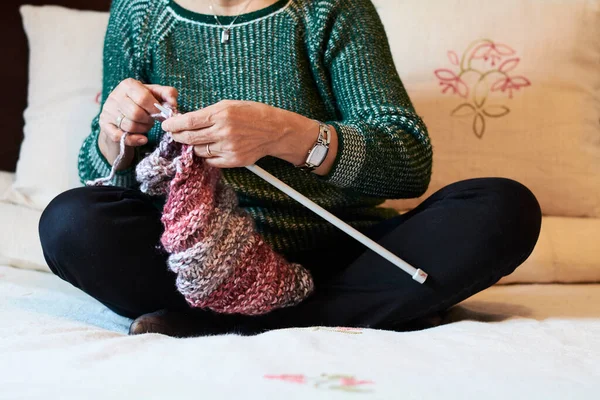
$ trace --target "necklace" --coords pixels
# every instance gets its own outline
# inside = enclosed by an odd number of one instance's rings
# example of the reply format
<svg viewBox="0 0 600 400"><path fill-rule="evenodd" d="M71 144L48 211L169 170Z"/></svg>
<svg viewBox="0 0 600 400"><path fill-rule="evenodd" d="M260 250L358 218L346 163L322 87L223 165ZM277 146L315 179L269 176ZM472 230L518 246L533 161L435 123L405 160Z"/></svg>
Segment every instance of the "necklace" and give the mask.
<svg viewBox="0 0 600 400"><path fill-rule="evenodd" d="M212 0L210 0L210 9L213 14L213 16L218 24L222 28L221 37L221 44L228 44L230 40L231 34L231 29L234 24L237 20L245 11L253 0L247 1L243 8L240 12L226 28L220 21L215 13Z"/></svg>

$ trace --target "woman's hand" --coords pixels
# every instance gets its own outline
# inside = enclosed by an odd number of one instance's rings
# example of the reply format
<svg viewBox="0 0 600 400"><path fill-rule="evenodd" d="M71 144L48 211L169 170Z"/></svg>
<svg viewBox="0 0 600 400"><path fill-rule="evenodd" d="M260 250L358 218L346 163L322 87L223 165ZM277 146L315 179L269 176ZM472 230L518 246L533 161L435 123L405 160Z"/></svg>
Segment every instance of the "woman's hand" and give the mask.
<svg viewBox="0 0 600 400"><path fill-rule="evenodd" d="M154 120L151 115L159 112L153 104L167 102L176 108L178 93L175 88L157 85L147 85L130 78L121 82L110 94L104 104L99 120L100 125L99 148L109 163L113 163L120 151L120 141L124 132L131 133L126 139L126 152L119 169L127 168L131 163L134 154L133 148L147 143L146 135L154 125ZM124 116L120 122L120 116Z"/></svg>
<svg viewBox="0 0 600 400"><path fill-rule="evenodd" d="M246 101L225 100L202 109L173 117L163 122L162 126L165 131L171 132L175 141L194 146L195 155L207 158L207 163L216 167L223 168L241 167L253 164L259 159L269 154L274 145L283 134L278 116L278 109L261 103ZM207 144L209 145L212 156L207 154Z"/></svg>
<svg viewBox="0 0 600 400"><path fill-rule="evenodd" d="M166 132L171 132L175 141L194 146L195 155L206 158L207 164L221 168L243 167L253 164L261 158L268 155L277 157L298 165L303 163L309 150L315 142L320 128L317 122L298 114L261 103L248 101L225 100L197 111L175 116L163 122L162 127ZM316 173L324 173L328 171L337 151L337 142L336 142L321 170ZM207 143L212 155L207 154Z"/></svg>

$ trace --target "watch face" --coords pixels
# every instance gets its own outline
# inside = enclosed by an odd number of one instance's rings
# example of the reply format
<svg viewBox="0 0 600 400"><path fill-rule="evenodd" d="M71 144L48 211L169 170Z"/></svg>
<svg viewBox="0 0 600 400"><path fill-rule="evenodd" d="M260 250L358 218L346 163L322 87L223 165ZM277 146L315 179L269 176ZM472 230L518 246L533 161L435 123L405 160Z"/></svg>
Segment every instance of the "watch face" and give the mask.
<svg viewBox="0 0 600 400"><path fill-rule="evenodd" d="M319 165L323 162L326 157L328 148L327 146L320 145L316 145L318 146L314 147L309 155L308 159L311 164L315 165Z"/></svg>

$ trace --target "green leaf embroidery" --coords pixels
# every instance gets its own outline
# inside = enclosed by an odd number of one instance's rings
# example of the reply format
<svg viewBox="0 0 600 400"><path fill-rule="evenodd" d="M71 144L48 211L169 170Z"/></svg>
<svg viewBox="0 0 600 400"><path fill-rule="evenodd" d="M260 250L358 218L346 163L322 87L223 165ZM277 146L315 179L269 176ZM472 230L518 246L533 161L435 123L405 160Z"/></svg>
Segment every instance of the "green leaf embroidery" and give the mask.
<svg viewBox="0 0 600 400"><path fill-rule="evenodd" d="M482 111L485 116L490 117L497 118L502 117L506 115L510 112L510 110L507 106L501 105L491 105L489 106L488 106L484 109Z"/></svg>
<svg viewBox="0 0 600 400"><path fill-rule="evenodd" d="M451 116L463 117L473 115L476 111L475 107L472 105L468 103L463 103L457 107L451 112Z"/></svg>
<svg viewBox="0 0 600 400"><path fill-rule="evenodd" d="M489 91L489 86L486 80L484 79L478 81L475 87L474 92L474 100L475 104L478 109L483 107L487 99Z"/></svg>
<svg viewBox="0 0 600 400"><path fill-rule="evenodd" d="M476 136L481 139L485 131L485 120L482 115L482 114L478 113L477 114L474 119L473 124L473 130Z"/></svg>

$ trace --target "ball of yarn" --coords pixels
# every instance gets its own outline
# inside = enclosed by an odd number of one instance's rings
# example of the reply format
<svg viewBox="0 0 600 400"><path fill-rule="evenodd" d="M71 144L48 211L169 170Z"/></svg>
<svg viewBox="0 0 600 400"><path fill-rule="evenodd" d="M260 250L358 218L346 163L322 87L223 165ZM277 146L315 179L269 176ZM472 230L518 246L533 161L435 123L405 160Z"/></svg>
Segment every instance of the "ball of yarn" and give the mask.
<svg viewBox="0 0 600 400"><path fill-rule="evenodd" d="M274 251L256 230L253 218L238 205L237 196L233 189L223 182L221 170L205 163L204 159L195 155L192 146L177 144L167 132L156 150L141 161L136 168L136 176L142 191L151 195L167 195L162 220L165 229L161 239L162 244L169 253L168 268L177 274L176 285L178 290L192 307L207 308L220 313L237 313L250 315L263 314L278 308L295 305L307 297L314 287L311 275L302 265L288 262L284 257Z"/></svg>

